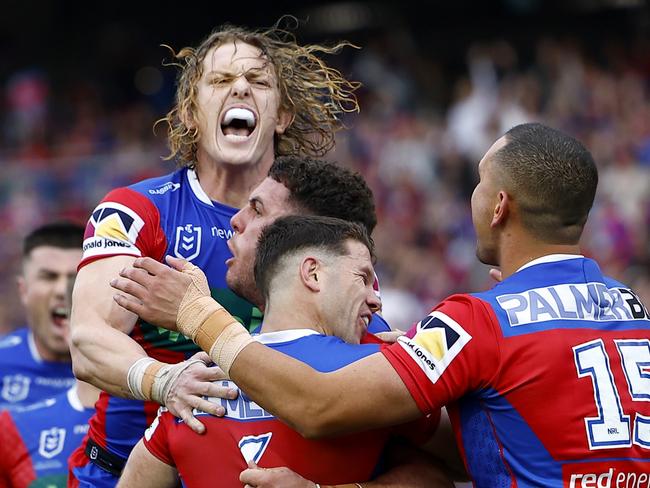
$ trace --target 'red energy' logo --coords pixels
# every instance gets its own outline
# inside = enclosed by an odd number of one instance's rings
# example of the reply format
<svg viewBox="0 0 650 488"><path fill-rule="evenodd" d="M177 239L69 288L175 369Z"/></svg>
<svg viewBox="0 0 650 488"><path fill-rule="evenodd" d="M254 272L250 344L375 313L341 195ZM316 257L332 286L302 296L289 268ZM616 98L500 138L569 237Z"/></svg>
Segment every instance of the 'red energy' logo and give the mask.
<svg viewBox="0 0 650 488"><path fill-rule="evenodd" d="M563 486L570 488L650 488L650 463L616 462L609 462L570 464L563 466Z"/></svg>

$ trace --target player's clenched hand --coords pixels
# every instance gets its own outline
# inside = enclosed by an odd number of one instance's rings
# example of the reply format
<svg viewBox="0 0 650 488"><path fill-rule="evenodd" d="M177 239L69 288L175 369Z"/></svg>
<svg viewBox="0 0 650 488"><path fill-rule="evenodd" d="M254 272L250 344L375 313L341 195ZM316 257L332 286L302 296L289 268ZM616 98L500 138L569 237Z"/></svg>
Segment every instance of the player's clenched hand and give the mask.
<svg viewBox="0 0 650 488"><path fill-rule="evenodd" d="M184 370L172 385L165 399L165 405L172 414L181 419L193 430L200 434L205 431L205 427L194 415L194 409L218 416L223 416L225 411L222 405L207 400L203 397L211 397L233 399L238 395L237 390L222 386L218 380L222 380L227 377L218 366L208 366L211 362L210 357L205 352L200 352L191 357L201 361Z"/></svg>
<svg viewBox="0 0 650 488"><path fill-rule="evenodd" d="M240 481L244 484L245 488L316 488L316 484L305 479L296 473L285 467L273 468L259 468L253 461L249 461L247 469L240 474Z"/></svg>

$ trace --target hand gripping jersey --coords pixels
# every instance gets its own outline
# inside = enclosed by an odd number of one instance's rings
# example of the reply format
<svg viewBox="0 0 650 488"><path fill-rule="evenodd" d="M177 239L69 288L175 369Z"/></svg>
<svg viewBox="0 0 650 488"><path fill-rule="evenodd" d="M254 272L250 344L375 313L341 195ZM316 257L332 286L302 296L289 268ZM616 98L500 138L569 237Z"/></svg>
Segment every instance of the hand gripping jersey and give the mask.
<svg viewBox="0 0 650 488"><path fill-rule="evenodd" d="M25 327L0 337L0 409L12 409L37 402L64 392L75 384L75 380L70 362L64 362L44 361L40 356L34 343L33 335L29 329Z"/></svg>
<svg viewBox="0 0 650 488"><path fill-rule="evenodd" d="M189 488L208 487L242 487L238 477L245 468L248 460L253 460L261 467L286 466L308 479L321 483L330 484L368 480L377 466L381 452L390 433L389 429L371 431L347 436L321 440L307 440L261 408L240 391L236 400L210 399L221 404L227 410L223 419L203 414L201 420L206 426L206 434L198 435L168 412L162 411L145 434L144 442L149 451L163 462L176 467L185 486ZM267 333L258 335L256 339L272 348L298 359L323 372L333 371L380 350L378 344L350 345L335 337L321 335L311 330L302 329ZM437 425L439 417L434 416L419 424L418 434L430 434ZM232 382L224 381L225 385L237 388Z"/></svg>
<svg viewBox="0 0 650 488"><path fill-rule="evenodd" d="M77 396L76 389L72 388L65 393L19 410L0 413L0 487L23 488L38 486L56 488L66 487L67 469L67 458L79 444L88 429L88 421L94 410L82 406Z"/></svg>
<svg viewBox="0 0 650 488"><path fill-rule="evenodd" d="M168 175L143 181L132 186L111 191L94 210L87 225L80 268L96 260L118 255L148 256L160 261L168 254L186 259L202 269L207 276L213 297L226 307L230 313L250 328L259 324L261 313L249 303L237 296L227 288L225 280L226 268L225 262L231 255L226 243L232 232L229 221L237 209L211 201L199 185L195 172L187 169L182 169ZM91 419L90 436L93 441L114 454L126 459L131 450L155 416L158 404L114 397L103 392L97 404L97 414ZM191 341L179 334L139 321L130 335L145 349L149 356L167 363L179 363L199 350Z"/></svg>
<svg viewBox="0 0 650 488"><path fill-rule="evenodd" d="M423 413L447 404L459 445L468 469L477 487L590 487L595 488L642 487L650 486L650 315L630 288L604 276L594 261L578 256L555 255L537 259L486 293L450 296L414 327L407 337L382 351L401 376Z"/></svg>

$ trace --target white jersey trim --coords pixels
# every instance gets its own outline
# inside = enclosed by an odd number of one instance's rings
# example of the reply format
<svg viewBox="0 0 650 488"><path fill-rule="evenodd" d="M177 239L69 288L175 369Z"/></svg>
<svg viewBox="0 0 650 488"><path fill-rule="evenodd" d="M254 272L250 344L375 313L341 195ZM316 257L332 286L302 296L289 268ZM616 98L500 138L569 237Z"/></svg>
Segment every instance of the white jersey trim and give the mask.
<svg viewBox="0 0 650 488"><path fill-rule="evenodd" d="M77 386L75 385L67 391L67 397L70 404L76 411L82 412L84 411L84 407L82 404L77 392Z"/></svg>
<svg viewBox="0 0 650 488"><path fill-rule="evenodd" d="M30 329L27 336L27 341L30 352L35 362L40 363L44 362L43 361L43 360L39 353L36 345L34 340L33 333Z"/></svg>
<svg viewBox="0 0 650 488"><path fill-rule="evenodd" d="M263 344L271 344L287 342L313 335L323 335L312 329L293 329L291 330L286 330L263 333L253 336L253 339Z"/></svg>
<svg viewBox="0 0 650 488"><path fill-rule="evenodd" d="M518 272L529 267L539 264L557 262L571 259L575 259L584 258L584 256L579 254L551 254L549 255L543 256L535 259L525 264L519 268L516 272Z"/></svg>
<svg viewBox="0 0 650 488"><path fill-rule="evenodd" d="M195 195L200 201L209 205L214 206L211 200L202 188L198 179L198 177L195 171L191 169L187 171L187 176L190 187Z"/></svg>

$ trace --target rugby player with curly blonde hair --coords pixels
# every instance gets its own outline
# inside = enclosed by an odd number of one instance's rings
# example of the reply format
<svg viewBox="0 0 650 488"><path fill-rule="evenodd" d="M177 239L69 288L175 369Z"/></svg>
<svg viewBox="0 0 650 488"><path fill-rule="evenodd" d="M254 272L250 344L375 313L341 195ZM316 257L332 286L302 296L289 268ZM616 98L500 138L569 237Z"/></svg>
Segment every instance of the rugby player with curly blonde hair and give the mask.
<svg viewBox="0 0 650 488"><path fill-rule="evenodd" d="M176 160L180 167L176 172L110 191L92 212L84 237L84 252L75 286L71 322L72 354L75 376L103 389L87 438L70 459L70 486L114 486L130 452L162 404L199 433L205 428L191 413L195 408L218 415L224 410L202 396L226 396L234 393L213 383L219 372L207 366L207 355L195 355L198 349L186 338L145 322L114 304L109 281L139 256L148 256L160 260L168 253L189 260L206 272L212 294L249 328L258 325L262 313L226 288L224 263L230 256L226 241L233 233L229 220L245 204L251 191L265 178L276 156L295 154L322 156L334 145L334 133L343 127L342 115L359 110L354 92L359 84L347 80L319 57L336 53L350 44L345 41L331 46L298 44L293 34L279 26L285 19L264 32L228 25L216 29L196 48L186 47L175 53L174 64L180 68L176 104L160 122L167 124L170 153L167 158Z"/></svg>

